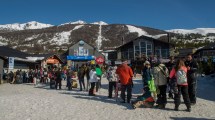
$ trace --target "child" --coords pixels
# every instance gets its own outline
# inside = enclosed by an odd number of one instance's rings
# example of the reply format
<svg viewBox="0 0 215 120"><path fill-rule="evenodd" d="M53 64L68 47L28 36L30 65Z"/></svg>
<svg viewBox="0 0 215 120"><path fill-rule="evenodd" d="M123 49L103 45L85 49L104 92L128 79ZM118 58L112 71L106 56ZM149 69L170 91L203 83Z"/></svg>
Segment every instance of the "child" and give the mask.
<svg viewBox="0 0 215 120"><path fill-rule="evenodd" d="M132 102L132 106L134 109L137 108L143 107L148 108L152 108L155 102L153 97L151 96L151 92L149 90L148 86L145 86L143 89L143 95L137 97L137 100L136 100Z"/></svg>

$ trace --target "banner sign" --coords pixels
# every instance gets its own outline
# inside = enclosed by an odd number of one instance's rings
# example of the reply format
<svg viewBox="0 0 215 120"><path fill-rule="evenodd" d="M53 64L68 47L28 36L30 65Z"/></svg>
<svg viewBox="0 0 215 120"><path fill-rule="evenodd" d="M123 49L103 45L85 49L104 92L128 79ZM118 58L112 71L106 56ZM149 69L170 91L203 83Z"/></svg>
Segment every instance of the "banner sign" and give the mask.
<svg viewBox="0 0 215 120"><path fill-rule="evenodd" d="M67 56L67 60L95 60L95 57L93 56Z"/></svg>
<svg viewBox="0 0 215 120"><path fill-rule="evenodd" d="M104 59L103 57L97 57L96 59L96 63L99 64L103 64L105 60Z"/></svg>
<svg viewBox="0 0 215 120"><path fill-rule="evenodd" d="M9 59L9 69L14 69L14 57L9 57L8 61Z"/></svg>
<svg viewBox="0 0 215 120"><path fill-rule="evenodd" d="M79 54L77 55L81 56L84 56L84 47L79 47Z"/></svg>

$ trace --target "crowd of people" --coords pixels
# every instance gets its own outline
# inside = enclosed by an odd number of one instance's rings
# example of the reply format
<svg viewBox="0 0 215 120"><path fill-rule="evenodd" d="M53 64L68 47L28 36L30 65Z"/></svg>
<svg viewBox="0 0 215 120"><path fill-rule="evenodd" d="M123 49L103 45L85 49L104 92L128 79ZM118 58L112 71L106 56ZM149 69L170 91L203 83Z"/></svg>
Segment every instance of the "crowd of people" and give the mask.
<svg viewBox="0 0 215 120"><path fill-rule="evenodd" d="M11 84L16 83L35 83L36 81L42 83L49 83L51 88L57 89L61 89L62 84L62 80L66 80L68 90L72 90L73 88L77 88L77 80L79 84L80 91L88 91L89 96L95 96L101 87L101 83L102 77L106 77L109 83L108 92L108 98L118 97L118 91L121 90L121 103L132 103L133 108L142 107L155 107L161 109L165 109L167 102L167 98L174 99L175 106L174 110L178 111L181 103L181 94L183 97L184 102L187 107L187 111L190 112L191 110L191 106L196 104L196 90L197 84L196 75L198 68L198 64L192 59L192 55L188 53L186 59L182 59L174 60L174 57L170 57L169 63L164 63L160 62L155 64L150 61L145 61L143 65L144 66L141 71L142 77L143 91L142 95L138 96L135 101L131 101L132 98L133 78L136 77L136 71L129 66L127 60L122 60L122 64L118 65L97 65L83 64L76 69L63 69L57 68L50 70L46 69L42 70L31 70L27 71L17 70L15 73L11 72L8 74L9 80ZM88 80L85 84L85 77ZM115 92L115 96L113 96L114 90Z"/></svg>
<svg viewBox="0 0 215 120"><path fill-rule="evenodd" d="M144 67L142 75L143 75L144 93L142 96L143 97L147 100L146 98L150 98L152 96L146 95L149 97L145 97L145 94L146 94L150 91L153 98L154 98L156 105L157 108L164 109L167 103L167 96L166 91L168 91L169 97L170 98L174 99L174 102L175 106L174 110L178 111L179 110L179 106L181 103L181 94L183 97L183 99L189 113L191 110L191 105L195 105L196 103L196 94L197 82L196 78L197 74L198 66L197 62L194 61L191 54L188 54L185 59L179 59L175 62L174 57L170 57L170 61L169 62L165 64L163 63L159 63L153 67L152 68L150 62L146 61L144 64L145 67ZM148 101L151 102L153 101Z"/></svg>

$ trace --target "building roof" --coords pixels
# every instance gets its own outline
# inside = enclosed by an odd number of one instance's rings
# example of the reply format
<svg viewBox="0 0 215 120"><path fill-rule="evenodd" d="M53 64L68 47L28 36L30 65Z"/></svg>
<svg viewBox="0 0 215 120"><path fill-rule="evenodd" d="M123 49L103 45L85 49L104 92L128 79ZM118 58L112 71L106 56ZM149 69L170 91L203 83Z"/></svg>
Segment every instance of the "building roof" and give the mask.
<svg viewBox="0 0 215 120"><path fill-rule="evenodd" d="M215 48L215 42L213 43L208 44L210 45L205 46L199 50L204 49L202 50L206 49L209 50L210 49L214 50Z"/></svg>
<svg viewBox="0 0 215 120"><path fill-rule="evenodd" d="M197 51L196 50L195 48L186 48L182 49L178 49L179 53L177 56L174 57L181 58L185 57L189 54L193 54Z"/></svg>
<svg viewBox="0 0 215 120"><path fill-rule="evenodd" d="M98 49L84 40L81 40L77 42L69 47L70 49L72 47L81 41L82 41L87 44L93 48L99 53L101 53L101 55L105 56L98 50L96 50ZM64 55L62 56L67 55L69 54L69 48L66 52L61 55L61 56Z"/></svg>
<svg viewBox="0 0 215 120"><path fill-rule="evenodd" d="M60 63L63 63L62 59L57 55L53 54L40 54L36 55L30 55L26 58L29 59L37 61L45 60L49 58L54 56L58 58L56 59L59 59Z"/></svg>
<svg viewBox="0 0 215 120"><path fill-rule="evenodd" d="M128 42L124 44L119 46L117 49L121 48L122 46L127 45L131 43L136 40L141 39L141 38L149 40L162 42L165 43L172 45L175 45L171 43L170 43L167 41L162 40L153 38L152 37L144 36L145 35L138 37L135 39Z"/></svg>
<svg viewBox="0 0 215 120"><path fill-rule="evenodd" d="M206 46L203 47L197 50L195 53L196 54L201 51L204 50L215 50L215 42L213 43L211 43Z"/></svg>
<svg viewBox="0 0 215 120"><path fill-rule="evenodd" d="M11 57L26 58L28 55L29 57L29 54L16 50L6 46L0 46L0 56L1 56L5 58Z"/></svg>
<svg viewBox="0 0 215 120"><path fill-rule="evenodd" d="M92 45L84 40L81 40L73 44L68 48L70 48L77 44L78 43L82 42L87 44L93 48L97 50L97 48Z"/></svg>

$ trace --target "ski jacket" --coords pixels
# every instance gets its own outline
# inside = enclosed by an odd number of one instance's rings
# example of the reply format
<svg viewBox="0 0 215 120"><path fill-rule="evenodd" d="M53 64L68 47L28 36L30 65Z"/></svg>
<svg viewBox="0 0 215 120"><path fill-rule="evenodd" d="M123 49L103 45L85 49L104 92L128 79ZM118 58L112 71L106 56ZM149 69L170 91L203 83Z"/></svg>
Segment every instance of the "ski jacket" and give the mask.
<svg viewBox="0 0 215 120"><path fill-rule="evenodd" d="M89 81L90 83L94 82L98 82L97 75L96 76L96 71L92 70L91 70L89 74L90 78Z"/></svg>
<svg viewBox="0 0 215 120"><path fill-rule="evenodd" d="M176 78L176 74L177 70L176 72L175 68L173 68L170 73L170 77L169 75L170 79L175 78ZM179 68L185 71L187 74L187 69L184 65L183 67ZM187 86L188 84L189 83L186 83L182 84L182 86ZM177 81L177 80L176 79L176 81Z"/></svg>
<svg viewBox="0 0 215 120"><path fill-rule="evenodd" d="M198 65L196 61L192 60L193 61L185 61L185 65L186 67L190 67L190 71L189 69L187 72L188 83L191 83L196 81L196 77L198 69Z"/></svg>
<svg viewBox="0 0 215 120"><path fill-rule="evenodd" d="M133 74L132 70L127 64L123 64L119 66L116 70L116 75L117 73L120 79L121 84L124 85L132 84L132 80Z"/></svg>
<svg viewBox="0 0 215 120"><path fill-rule="evenodd" d="M166 85L167 83L167 79L169 76L169 72L167 68L164 64L160 64L156 67L154 67L153 72L153 73L155 84L156 85L160 86L161 85Z"/></svg>

